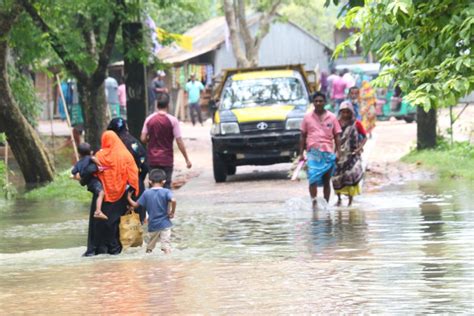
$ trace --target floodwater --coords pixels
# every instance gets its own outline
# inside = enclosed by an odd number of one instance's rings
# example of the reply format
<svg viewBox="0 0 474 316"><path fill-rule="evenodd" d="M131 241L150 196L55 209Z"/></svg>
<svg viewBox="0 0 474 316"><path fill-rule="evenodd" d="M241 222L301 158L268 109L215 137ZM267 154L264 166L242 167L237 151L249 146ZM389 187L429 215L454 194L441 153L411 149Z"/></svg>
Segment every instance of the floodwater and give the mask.
<svg viewBox="0 0 474 316"><path fill-rule="evenodd" d="M474 188L471 183L424 181L386 187L379 192L365 194L357 199L354 207L323 210L312 213L304 189L299 195L272 193L271 186L284 187L289 182L270 178L266 180L247 183L238 179L220 185L212 184L200 191L196 187L177 191L178 207L173 234L173 255L165 256L157 252L146 255L143 248L136 248L117 256L80 257L85 250L87 226L87 205L59 202L0 204L0 314L25 313L57 314L124 313L153 314L159 313L240 314L361 313L393 314L456 313L472 314L474 309ZM227 195L216 194L226 190L231 193Z"/></svg>

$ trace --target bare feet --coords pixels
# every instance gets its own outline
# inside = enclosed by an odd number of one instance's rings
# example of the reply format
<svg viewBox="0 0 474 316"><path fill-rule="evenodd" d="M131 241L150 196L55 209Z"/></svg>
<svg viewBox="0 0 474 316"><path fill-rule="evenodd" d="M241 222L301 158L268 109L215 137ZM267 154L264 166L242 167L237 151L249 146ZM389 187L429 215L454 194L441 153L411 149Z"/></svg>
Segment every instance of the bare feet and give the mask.
<svg viewBox="0 0 474 316"><path fill-rule="evenodd" d="M169 248L165 249L160 249L166 254L170 254L171 253L171 249L167 249Z"/></svg>
<svg viewBox="0 0 474 316"><path fill-rule="evenodd" d="M108 220L108 217L100 210L96 210L94 213L94 218L104 220Z"/></svg>
<svg viewBox="0 0 474 316"><path fill-rule="evenodd" d="M148 249L147 248L146 253L151 253L152 251L152 249Z"/></svg>
<svg viewBox="0 0 474 316"><path fill-rule="evenodd" d="M317 211L317 200L318 199L314 198L312 200L312 209L313 211Z"/></svg>
<svg viewBox="0 0 474 316"><path fill-rule="evenodd" d="M353 197L351 196L347 197L349 198L348 205L346 206L350 207L351 206L353 201Z"/></svg>
<svg viewBox="0 0 474 316"><path fill-rule="evenodd" d="M342 200L339 198L336 203L335 206L340 207L342 203Z"/></svg>

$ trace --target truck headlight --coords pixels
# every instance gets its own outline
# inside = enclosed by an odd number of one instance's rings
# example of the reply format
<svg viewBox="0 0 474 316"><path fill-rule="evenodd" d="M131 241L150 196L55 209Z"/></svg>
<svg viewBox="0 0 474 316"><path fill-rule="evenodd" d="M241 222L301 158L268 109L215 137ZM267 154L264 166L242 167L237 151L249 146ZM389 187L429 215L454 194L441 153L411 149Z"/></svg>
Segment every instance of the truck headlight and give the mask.
<svg viewBox="0 0 474 316"><path fill-rule="evenodd" d="M220 126L220 130L221 134L225 135L226 134L236 134L240 133L240 131L238 123L234 122L230 123L221 123Z"/></svg>
<svg viewBox="0 0 474 316"><path fill-rule="evenodd" d="M303 118L289 118L291 119L287 119L286 123L286 127L284 127L288 130L291 130L300 129Z"/></svg>
<svg viewBox="0 0 474 316"><path fill-rule="evenodd" d="M216 135L220 134L220 124L218 123L216 124L212 124L211 131L211 135Z"/></svg>

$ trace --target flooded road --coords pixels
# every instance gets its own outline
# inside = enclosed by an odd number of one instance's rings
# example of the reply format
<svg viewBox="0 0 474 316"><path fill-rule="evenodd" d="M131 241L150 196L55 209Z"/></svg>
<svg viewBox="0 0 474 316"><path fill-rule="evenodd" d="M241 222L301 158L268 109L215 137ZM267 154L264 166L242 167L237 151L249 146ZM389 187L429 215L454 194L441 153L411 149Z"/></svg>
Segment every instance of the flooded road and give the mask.
<svg viewBox="0 0 474 316"><path fill-rule="evenodd" d="M280 169L276 168L259 173L244 169L226 183L217 185L210 181L210 174L205 173L176 192L178 206L173 233L173 254L167 257L157 252L146 256L143 248L130 250L118 256L80 257L85 250L87 223L87 205L56 203L2 205L0 215L0 314L25 313L57 314L96 313L252 314L269 313L381 313L385 314L456 313L472 314L474 307L474 189L472 183L424 181L388 186L378 192L364 193L352 208L328 209L312 213L305 183L296 183L285 180L285 165Z"/></svg>

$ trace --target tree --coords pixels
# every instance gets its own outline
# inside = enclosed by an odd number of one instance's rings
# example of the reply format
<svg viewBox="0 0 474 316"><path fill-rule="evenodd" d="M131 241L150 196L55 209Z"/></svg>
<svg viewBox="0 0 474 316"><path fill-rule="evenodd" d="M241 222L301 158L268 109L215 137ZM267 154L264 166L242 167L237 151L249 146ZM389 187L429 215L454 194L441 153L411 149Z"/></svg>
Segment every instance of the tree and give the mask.
<svg viewBox="0 0 474 316"><path fill-rule="evenodd" d="M325 0L314 0L310 1L298 0L283 6L279 12L284 18L288 18L290 21L294 22L329 45L334 46L334 32L337 20L338 11L337 7L324 7Z"/></svg>
<svg viewBox="0 0 474 316"><path fill-rule="evenodd" d="M0 96L0 125L4 131L27 184L37 184L52 181L54 173L54 167L46 149L33 128L28 122L19 107L14 97L10 87L9 69L8 60L10 58L9 35L12 29L22 12L22 7L16 2L4 3L0 12L0 32L2 35L0 38Z"/></svg>
<svg viewBox="0 0 474 316"><path fill-rule="evenodd" d="M376 85L385 85L392 80L404 91L408 92L406 99L424 110L418 110L418 149L435 146L436 117L434 112L437 108L456 105L459 99L474 90L474 80L472 42L474 30L474 2L470 0L435 0L431 1L411 0L366 0L363 5L358 0L353 2L342 22L348 27L355 27L361 30L335 49L335 55L341 52L348 46L353 46L358 40L366 53L374 52L384 69L375 81ZM332 2L338 4L338 0Z"/></svg>
<svg viewBox="0 0 474 316"><path fill-rule="evenodd" d="M279 0L257 1L256 9L260 15L258 26L258 30L254 36L251 33L249 25L247 21L246 8L245 0L224 0L223 4L225 16L229 31L230 39L235 57L237 61L237 67L253 67L258 65L258 55L262 39L269 33L270 25L278 10L285 1ZM241 43L244 43L243 48Z"/></svg>
<svg viewBox="0 0 474 316"><path fill-rule="evenodd" d="M175 0L168 6L163 7L162 5L152 2L146 4L146 11L161 28L171 33L183 33L191 28L204 22L210 18L213 10L216 15L217 11L213 6L210 0L202 0L198 1L192 0ZM214 3L217 0L213 0Z"/></svg>
<svg viewBox="0 0 474 316"><path fill-rule="evenodd" d="M106 77L106 72L116 37L122 23L126 18L127 7L125 0L105 1L96 1L92 0L53 2L47 0L41 1L18 0L22 5L34 23L43 34L69 73L75 77L78 83L79 100L83 109L86 133L86 140L96 149L100 148L101 135L107 124L105 94L103 83Z"/></svg>

